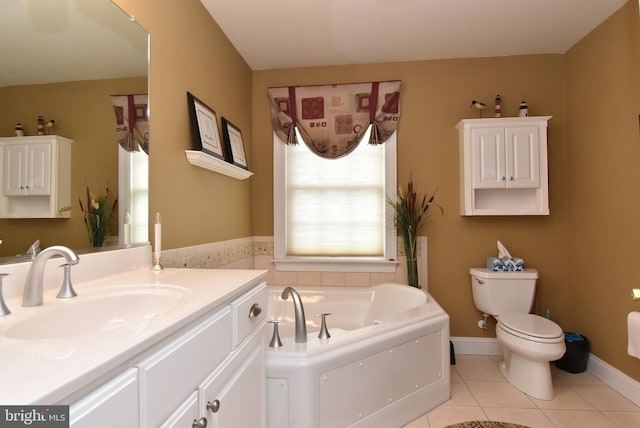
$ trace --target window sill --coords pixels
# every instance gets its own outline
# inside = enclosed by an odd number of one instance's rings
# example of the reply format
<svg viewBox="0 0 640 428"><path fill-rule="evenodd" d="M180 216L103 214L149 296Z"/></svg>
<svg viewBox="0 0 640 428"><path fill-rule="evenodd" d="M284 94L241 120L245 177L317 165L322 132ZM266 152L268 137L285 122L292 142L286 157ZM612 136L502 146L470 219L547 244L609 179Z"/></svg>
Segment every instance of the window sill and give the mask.
<svg viewBox="0 0 640 428"><path fill-rule="evenodd" d="M293 257L284 259L274 259L276 271L311 271L334 272L395 272L396 267L399 262L395 260L352 258L318 258L302 257L296 258Z"/></svg>

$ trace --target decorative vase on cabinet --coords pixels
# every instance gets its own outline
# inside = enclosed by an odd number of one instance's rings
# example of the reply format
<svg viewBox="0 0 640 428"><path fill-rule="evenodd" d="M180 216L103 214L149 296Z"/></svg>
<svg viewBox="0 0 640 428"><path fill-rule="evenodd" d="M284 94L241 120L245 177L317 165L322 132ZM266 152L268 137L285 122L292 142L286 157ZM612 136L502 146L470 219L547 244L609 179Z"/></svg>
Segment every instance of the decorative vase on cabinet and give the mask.
<svg viewBox="0 0 640 428"><path fill-rule="evenodd" d="M548 215L547 126L550 116L530 117L463 119L456 126L459 131L460 171L460 212L463 216L486 215Z"/></svg>

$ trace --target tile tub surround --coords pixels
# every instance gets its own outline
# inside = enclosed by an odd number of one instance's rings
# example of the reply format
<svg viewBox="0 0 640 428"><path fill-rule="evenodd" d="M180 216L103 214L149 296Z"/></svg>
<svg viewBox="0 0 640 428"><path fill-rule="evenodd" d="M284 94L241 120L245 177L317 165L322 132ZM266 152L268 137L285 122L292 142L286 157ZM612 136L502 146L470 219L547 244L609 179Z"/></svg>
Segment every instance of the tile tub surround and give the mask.
<svg viewBox="0 0 640 428"><path fill-rule="evenodd" d="M169 267L255 269L267 270L267 284L273 285L351 286L361 286L365 287L388 282L407 284L406 260L402 238L398 236L398 264L395 272L364 272L276 271L273 261L274 255L274 248L273 237L266 237L258 236L211 243L169 250L162 250L162 266ZM427 237L421 235L418 240L419 277L423 288L428 289L427 250Z"/></svg>

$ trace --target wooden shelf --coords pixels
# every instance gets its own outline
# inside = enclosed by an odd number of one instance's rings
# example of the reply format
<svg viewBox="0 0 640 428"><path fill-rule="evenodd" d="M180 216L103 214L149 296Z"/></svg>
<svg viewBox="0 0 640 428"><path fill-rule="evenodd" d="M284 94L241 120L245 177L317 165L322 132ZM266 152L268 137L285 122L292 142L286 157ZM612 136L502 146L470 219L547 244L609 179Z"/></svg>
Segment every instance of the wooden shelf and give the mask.
<svg viewBox="0 0 640 428"><path fill-rule="evenodd" d="M213 171L236 179L243 180L248 178L254 174L252 172L231 164L201 151L191 150L185 150L185 152L188 162L192 165Z"/></svg>

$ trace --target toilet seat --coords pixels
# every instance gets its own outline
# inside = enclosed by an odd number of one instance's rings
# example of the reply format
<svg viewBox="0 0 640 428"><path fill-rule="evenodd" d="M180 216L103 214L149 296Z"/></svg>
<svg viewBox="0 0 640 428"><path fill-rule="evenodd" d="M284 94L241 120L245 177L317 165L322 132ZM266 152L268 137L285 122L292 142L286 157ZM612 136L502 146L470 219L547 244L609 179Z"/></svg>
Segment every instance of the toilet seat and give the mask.
<svg viewBox="0 0 640 428"><path fill-rule="evenodd" d="M540 316L532 314L507 314L498 316L498 327L507 333L528 340L541 343L556 343L564 341L564 334L560 326L553 322Z"/></svg>

